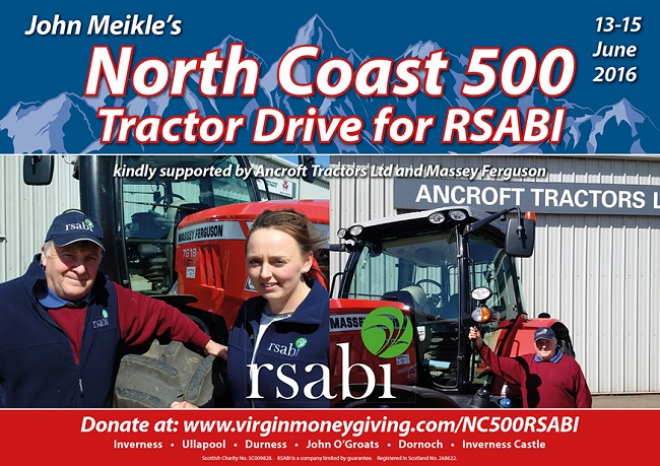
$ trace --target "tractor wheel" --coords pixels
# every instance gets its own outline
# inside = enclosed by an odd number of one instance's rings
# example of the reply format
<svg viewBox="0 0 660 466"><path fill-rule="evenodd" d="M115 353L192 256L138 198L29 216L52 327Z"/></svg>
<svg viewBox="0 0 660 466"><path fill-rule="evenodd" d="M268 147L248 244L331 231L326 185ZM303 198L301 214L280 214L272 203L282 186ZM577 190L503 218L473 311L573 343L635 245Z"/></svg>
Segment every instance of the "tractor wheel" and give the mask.
<svg viewBox="0 0 660 466"><path fill-rule="evenodd" d="M220 368L221 361L213 356L204 357L186 347L183 343L176 341L164 345L155 340L147 352L140 354L127 354L121 360L115 384L113 406L117 408L168 408L173 401L187 401L197 406L211 407L222 406L226 391Z"/></svg>

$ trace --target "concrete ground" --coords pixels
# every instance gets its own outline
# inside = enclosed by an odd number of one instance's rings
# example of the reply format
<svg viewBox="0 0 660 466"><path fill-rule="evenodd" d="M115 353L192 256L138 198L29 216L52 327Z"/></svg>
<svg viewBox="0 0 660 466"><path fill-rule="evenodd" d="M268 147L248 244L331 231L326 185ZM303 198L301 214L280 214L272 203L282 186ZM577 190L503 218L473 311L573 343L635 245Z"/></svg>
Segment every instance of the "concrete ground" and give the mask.
<svg viewBox="0 0 660 466"><path fill-rule="evenodd" d="M660 394L653 394L651 395L593 395L593 408L606 409L617 409L660 409Z"/></svg>

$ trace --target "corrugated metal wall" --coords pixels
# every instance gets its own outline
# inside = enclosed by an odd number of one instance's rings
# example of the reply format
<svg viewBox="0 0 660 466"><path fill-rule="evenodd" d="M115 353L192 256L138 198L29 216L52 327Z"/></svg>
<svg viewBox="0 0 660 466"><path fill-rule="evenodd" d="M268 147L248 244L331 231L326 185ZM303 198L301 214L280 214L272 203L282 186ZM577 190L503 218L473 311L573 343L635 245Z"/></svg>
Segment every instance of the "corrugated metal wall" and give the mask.
<svg viewBox="0 0 660 466"><path fill-rule="evenodd" d="M578 360L583 367L592 392L604 394L660 392L660 311L653 306L660 301L660 216L539 215L535 253L532 258L519 261L527 311L533 317L544 311L561 320L570 328ZM660 158L638 159L590 158L534 156L490 157L473 155L436 157L412 156L389 156L331 157L331 164L394 164L414 166L424 163L440 164L447 167L480 167L486 163L496 167L532 167L547 168L548 178L534 182L594 183L660 186ZM332 178L331 183L331 241L337 241L336 230L352 223L394 214L392 178ZM343 265L336 255L331 262L331 271L337 271Z"/></svg>
<svg viewBox="0 0 660 466"><path fill-rule="evenodd" d="M54 182L47 186L25 186L22 175L23 156L17 155L0 156L0 228L0 236L4 235L7 240L0 242L0 282L14 278L24 273L32 259L43 243L48 229L54 216L69 208L80 208L78 182L72 178L73 165L66 162L69 158L55 156Z"/></svg>

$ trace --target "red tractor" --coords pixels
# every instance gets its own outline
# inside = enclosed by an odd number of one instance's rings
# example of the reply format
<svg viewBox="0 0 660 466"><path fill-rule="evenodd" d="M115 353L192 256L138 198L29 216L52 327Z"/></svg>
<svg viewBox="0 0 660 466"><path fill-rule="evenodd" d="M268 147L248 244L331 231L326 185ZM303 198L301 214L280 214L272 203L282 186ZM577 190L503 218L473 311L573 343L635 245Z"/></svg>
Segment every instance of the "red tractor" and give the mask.
<svg viewBox="0 0 660 466"><path fill-rule="evenodd" d="M339 299L331 300L331 336L330 361L335 391L335 406L448 407L496 407L501 394L506 394L514 407L522 404L515 387L503 387L500 379L494 378L472 348L467 336L470 326L478 325L487 344L500 355L511 356L534 351L532 333L539 326L552 326L565 353L574 355L568 328L554 318L530 319L524 310L515 258L532 256L534 242L535 220L532 212L527 219L516 208L490 214L468 207L445 207L426 211L403 214L353 225L339 231L344 250L349 253L338 290ZM506 225L501 221L510 211L518 212ZM368 323L369 315L378 309L379 318ZM397 344L399 351L385 351Z"/></svg>

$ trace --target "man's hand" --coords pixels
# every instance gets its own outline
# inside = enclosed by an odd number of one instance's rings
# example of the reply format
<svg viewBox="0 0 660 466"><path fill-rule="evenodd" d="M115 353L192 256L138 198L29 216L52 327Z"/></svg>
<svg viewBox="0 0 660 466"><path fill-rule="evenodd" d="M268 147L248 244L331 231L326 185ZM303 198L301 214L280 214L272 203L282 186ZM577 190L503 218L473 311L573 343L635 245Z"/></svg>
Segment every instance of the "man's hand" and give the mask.
<svg viewBox="0 0 660 466"><path fill-rule="evenodd" d="M227 346L217 343L212 340L210 340L206 345L204 349L207 355L212 355L218 358L222 359L226 361L227 359L227 350L228 350Z"/></svg>
<svg viewBox="0 0 660 466"><path fill-rule="evenodd" d="M477 350L480 349L483 344L483 341L481 335L479 331L476 327L472 326L470 329L468 337L470 340L474 340L476 345Z"/></svg>

